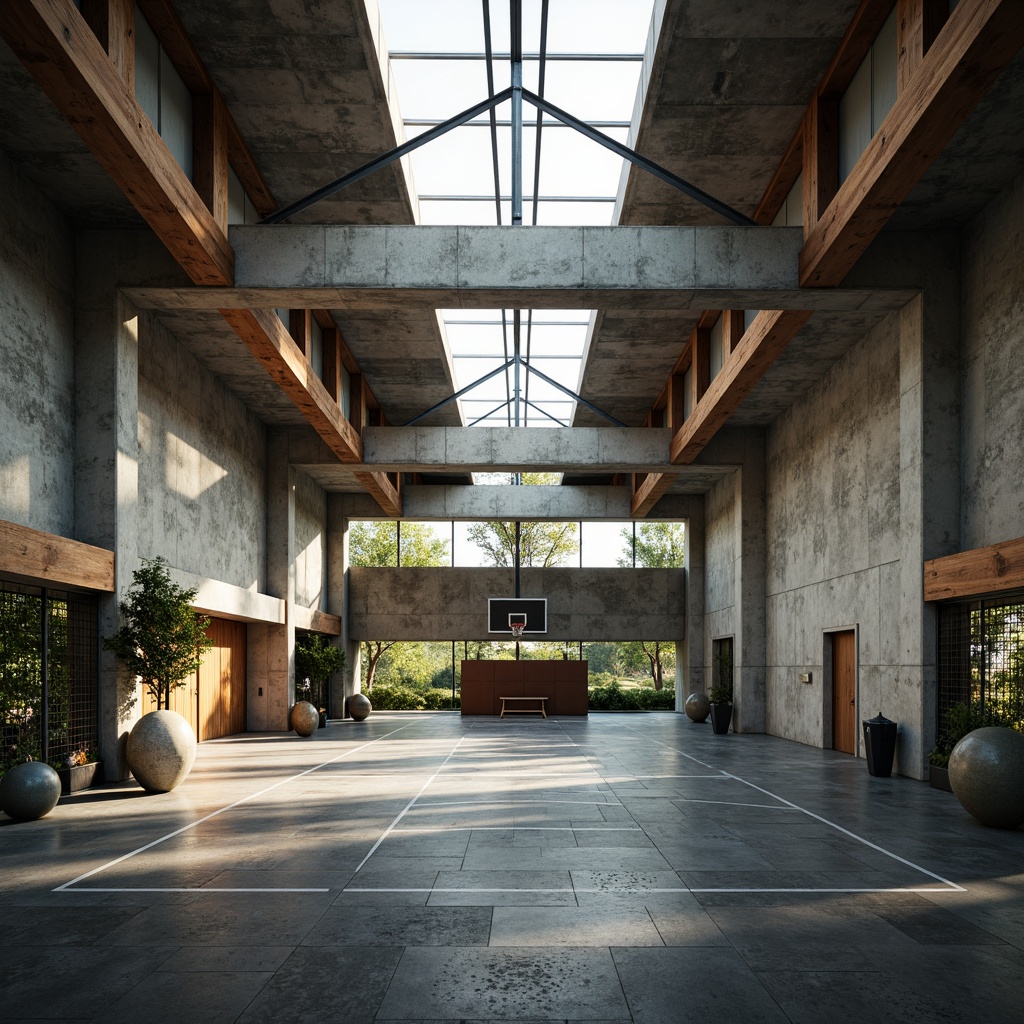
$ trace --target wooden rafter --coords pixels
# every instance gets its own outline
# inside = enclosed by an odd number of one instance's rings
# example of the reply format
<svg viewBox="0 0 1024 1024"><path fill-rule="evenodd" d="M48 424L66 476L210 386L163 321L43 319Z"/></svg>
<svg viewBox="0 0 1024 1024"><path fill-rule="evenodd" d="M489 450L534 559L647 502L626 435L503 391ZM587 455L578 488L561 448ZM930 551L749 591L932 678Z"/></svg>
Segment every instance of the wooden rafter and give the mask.
<svg viewBox="0 0 1024 1024"><path fill-rule="evenodd" d="M132 92L71 0L22 0L0 4L0 33L54 104L186 272L196 284L223 285L233 283L233 254L226 236L142 110Z"/></svg>
<svg viewBox="0 0 1024 1024"><path fill-rule="evenodd" d="M1024 537L1005 542L925 561L924 566L924 601L945 600L996 593L1024 587Z"/></svg>
<svg viewBox="0 0 1024 1024"><path fill-rule="evenodd" d="M800 285L805 286L838 286L995 80L1024 44L1024 20L1020 0L976 0L957 4L851 172L808 235L800 257Z"/></svg>
<svg viewBox="0 0 1024 1024"><path fill-rule="evenodd" d="M0 572L28 577L70 587L107 592L114 592L114 555L112 551L33 529L0 519Z"/></svg>

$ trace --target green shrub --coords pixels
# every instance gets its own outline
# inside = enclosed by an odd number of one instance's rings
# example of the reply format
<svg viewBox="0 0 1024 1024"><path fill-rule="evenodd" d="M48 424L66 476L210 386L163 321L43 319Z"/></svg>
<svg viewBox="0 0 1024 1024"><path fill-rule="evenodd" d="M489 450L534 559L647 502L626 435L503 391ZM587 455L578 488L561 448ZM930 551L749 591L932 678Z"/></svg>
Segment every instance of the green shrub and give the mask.
<svg viewBox="0 0 1024 1024"><path fill-rule="evenodd" d="M375 710L423 710L427 707L424 695L407 687L391 684L378 683L367 696Z"/></svg>
<svg viewBox="0 0 1024 1024"><path fill-rule="evenodd" d="M652 687L623 688L614 680L607 685L591 687L589 691L589 709L598 711L675 710L675 692L673 688L666 688L660 691L656 690Z"/></svg>
<svg viewBox="0 0 1024 1024"><path fill-rule="evenodd" d="M452 695L450 689L446 690L438 688L434 688L426 691L423 695L426 710L448 710L452 708ZM456 709L460 708L460 698L457 693L454 699L454 706Z"/></svg>
<svg viewBox="0 0 1024 1024"><path fill-rule="evenodd" d="M989 726L1002 726L1010 728L1018 728L1019 723L1010 715L989 703L982 705L977 701L966 704L957 704L948 708L945 714L946 723L937 740L936 747L929 753L929 763L937 767L947 767L950 754L960 739L976 729Z"/></svg>
<svg viewBox="0 0 1024 1024"><path fill-rule="evenodd" d="M616 677L611 672L593 672L589 674L588 684L590 688L606 688L614 683L617 685Z"/></svg>

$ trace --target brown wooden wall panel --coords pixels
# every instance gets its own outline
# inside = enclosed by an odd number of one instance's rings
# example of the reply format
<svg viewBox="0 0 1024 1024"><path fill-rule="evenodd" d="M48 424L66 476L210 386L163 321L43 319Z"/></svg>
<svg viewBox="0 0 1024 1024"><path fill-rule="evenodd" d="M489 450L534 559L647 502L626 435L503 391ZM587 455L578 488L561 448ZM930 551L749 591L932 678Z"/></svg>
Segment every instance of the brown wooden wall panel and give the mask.
<svg viewBox="0 0 1024 1024"><path fill-rule="evenodd" d="M475 715L500 716L502 697L523 696L548 697L547 715L588 715L588 663L584 661L542 661L532 660L508 661L463 660L461 664L461 713L466 716Z"/></svg>

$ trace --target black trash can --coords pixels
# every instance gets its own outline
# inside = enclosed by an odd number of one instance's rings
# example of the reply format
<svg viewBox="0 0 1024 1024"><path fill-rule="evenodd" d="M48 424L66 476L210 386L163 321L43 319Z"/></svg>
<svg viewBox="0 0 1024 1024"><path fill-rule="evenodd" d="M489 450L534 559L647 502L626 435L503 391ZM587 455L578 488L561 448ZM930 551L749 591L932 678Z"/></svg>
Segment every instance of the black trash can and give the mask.
<svg viewBox="0 0 1024 1024"><path fill-rule="evenodd" d="M897 734L897 723L887 719L880 712L876 718L862 721L868 770L870 775L878 777L891 777Z"/></svg>

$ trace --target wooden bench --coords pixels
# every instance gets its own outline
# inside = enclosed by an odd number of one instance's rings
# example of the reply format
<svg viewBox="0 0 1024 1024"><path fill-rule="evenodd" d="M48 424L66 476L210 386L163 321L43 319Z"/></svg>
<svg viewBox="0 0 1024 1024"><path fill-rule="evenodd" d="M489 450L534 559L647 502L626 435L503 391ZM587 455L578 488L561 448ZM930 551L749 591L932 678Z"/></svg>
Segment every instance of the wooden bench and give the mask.
<svg viewBox="0 0 1024 1024"><path fill-rule="evenodd" d="M543 718L547 718L545 707L548 697L515 696L507 697L500 697L502 704L500 717L504 717L506 713L533 714L539 712ZM539 708L523 709L506 708L506 702L520 702L527 701L539 702Z"/></svg>

